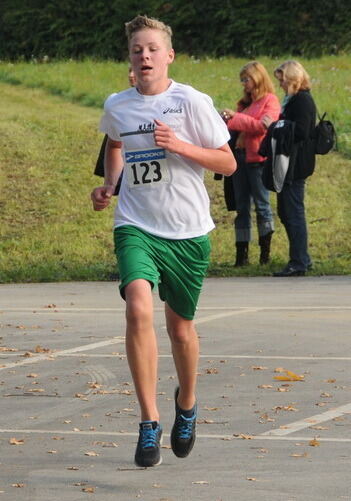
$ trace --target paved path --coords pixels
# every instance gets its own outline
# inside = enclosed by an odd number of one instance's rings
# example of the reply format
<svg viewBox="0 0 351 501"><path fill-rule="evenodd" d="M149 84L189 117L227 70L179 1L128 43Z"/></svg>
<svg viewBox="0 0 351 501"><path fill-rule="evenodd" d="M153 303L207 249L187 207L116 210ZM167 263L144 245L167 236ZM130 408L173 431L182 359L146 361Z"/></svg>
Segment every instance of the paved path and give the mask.
<svg viewBox="0 0 351 501"><path fill-rule="evenodd" d="M176 381L164 321L162 305L155 294L155 320L160 346L159 375L159 402L164 430L163 464L157 468L141 469L133 465L138 423L138 408L124 352L124 303L118 296L116 283L79 283L0 285L0 386L1 402L0 425L0 501L76 501L80 500L117 501L198 501L322 501L351 500L351 338L351 277L302 277L298 278L234 278L206 280L196 319L201 342L198 388L199 409L198 438L192 454L186 459L177 459L169 448L169 434L173 419L173 394ZM303 377L301 381L283 381L274 378L287 375L286 370Z"/></svg>

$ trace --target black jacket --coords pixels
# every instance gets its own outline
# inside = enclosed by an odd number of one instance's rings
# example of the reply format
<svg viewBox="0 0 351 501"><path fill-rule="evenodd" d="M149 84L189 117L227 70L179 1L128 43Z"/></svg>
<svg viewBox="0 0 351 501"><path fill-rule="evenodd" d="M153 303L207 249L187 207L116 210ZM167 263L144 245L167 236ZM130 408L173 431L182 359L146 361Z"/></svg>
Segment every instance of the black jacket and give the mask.
<svg viewBox="0 0 351 501"><path fill-rule="evenodd" d="M281 118L295 122L294 137L295 161L289 167L289 171L287 177L287 181L301 179L305 179L313 173L315 165L314 138L313 140L316 118L316 107L310 92L305 89L292 96L286 105Z"/></svg>

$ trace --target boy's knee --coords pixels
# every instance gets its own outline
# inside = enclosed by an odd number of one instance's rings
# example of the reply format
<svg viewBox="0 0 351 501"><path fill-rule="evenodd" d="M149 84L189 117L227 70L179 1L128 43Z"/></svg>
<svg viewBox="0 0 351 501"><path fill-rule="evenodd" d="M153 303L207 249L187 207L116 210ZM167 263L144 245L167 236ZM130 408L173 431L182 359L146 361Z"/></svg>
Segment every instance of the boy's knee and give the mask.
<svg viewBox="0 0 351 501"><path fill-rule="evenodd" d="M140 299L135 299L128 302L126 310L126 320L128 325L144 325L152 322L153 318L153 313L151 308L147 305Z"/></svg>
<svg viewBox="0 0 351 501"><path fill-rule="evenodd" d="M186 344L190 341L191 341L194 335L196 336L196 333L194 329L190 328L168 328L168 333L172 343L179 344Z"/></svg>

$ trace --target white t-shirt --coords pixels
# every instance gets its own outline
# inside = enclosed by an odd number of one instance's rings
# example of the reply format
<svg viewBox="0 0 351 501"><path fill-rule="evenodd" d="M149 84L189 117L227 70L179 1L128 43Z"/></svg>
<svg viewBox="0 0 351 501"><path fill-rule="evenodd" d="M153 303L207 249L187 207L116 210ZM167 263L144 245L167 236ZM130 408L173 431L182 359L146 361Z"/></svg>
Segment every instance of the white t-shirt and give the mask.
<svg viewBox="0 0 351 501"><path fill-rule="evenodd" d="M155 95L142 95L134 87L111 96L106 100L99 129L114 140L123 142L124 172L118 202L115 212L115 226L132 225L157 236L172 239L184 239L204 235L214 228L209 208L209 199L204 183L204 167L181 156L171 153L155 145L153 131L155 127L154 120L158 119L171 127L178 138L198 146L217 149L227 143L229 136L227 127L214 107L210 97L188 86L173 81L165 92Z"/></svg>

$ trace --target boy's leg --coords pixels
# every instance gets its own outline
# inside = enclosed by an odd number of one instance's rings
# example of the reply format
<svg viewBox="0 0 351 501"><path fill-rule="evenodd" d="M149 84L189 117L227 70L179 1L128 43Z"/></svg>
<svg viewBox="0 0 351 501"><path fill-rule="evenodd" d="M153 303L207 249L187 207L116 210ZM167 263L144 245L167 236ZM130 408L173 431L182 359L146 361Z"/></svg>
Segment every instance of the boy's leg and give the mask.
<svg viewBox="0 0 351 501"><path fill-rule="evenodd" d="M195 390L196 384L199 353L199 343L193 320L188 320L180 316L171 309L166 302L165 309L167 326L167 330L171 341L173 357L177 372L179 383L179 393L177 401L180 407L185 410L190 409L195 405Z"/></svg>
<svg viewBox="0 0 351 501"><path fill-rule="evenodd" d="M125 287L126 309L126 319L127 323L126 332L126 347L128 362L132 375L141 411L141 421L159 421L159 415L156 403L157 371L158 354L156 337L153 325L153 301L150 283L146 280L142 279L138 279L131 282Z"/></svg>
<svg viewBox="0 0 351 501"><path fill-rule="evenodd" d="M175 395L175 419L171 434L171 443L172 449L175 455L182 458L187 457L191 451L195 442L196 428L197 408L195 394L196 379L199 351L199 346L197 334L192 320L188 320L181 317L172 310L166 303L166 311L167 329L171 340L173 356L178 376L179 386L176 390Z"/></svg>

